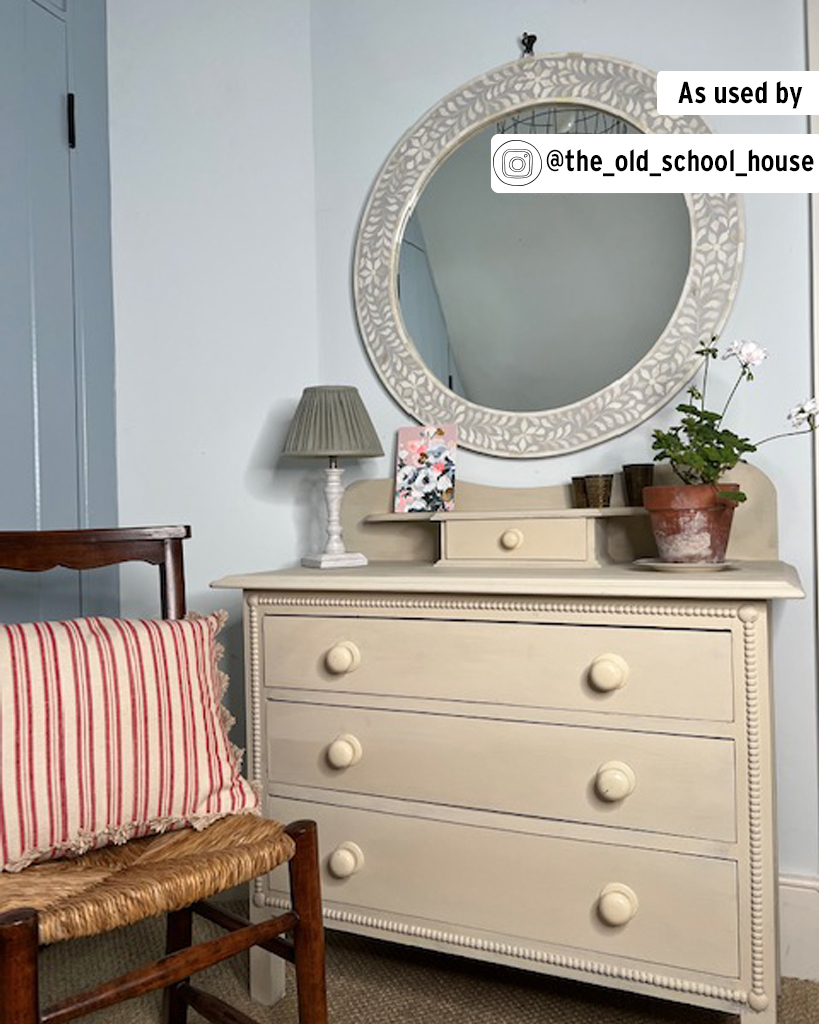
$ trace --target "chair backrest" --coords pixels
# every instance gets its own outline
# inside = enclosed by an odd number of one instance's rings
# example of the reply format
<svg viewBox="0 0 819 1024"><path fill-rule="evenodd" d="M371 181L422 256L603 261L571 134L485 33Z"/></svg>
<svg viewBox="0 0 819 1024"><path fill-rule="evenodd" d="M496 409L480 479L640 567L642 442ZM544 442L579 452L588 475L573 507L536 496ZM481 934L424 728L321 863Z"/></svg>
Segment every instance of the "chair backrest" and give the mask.
<svg viewBox="0 0 819 1024"><path fill-rule="evenodd" d="M108 566L131 561L141 561L159 566L162 617L172 619L184 618L186 609L182 544L192 534L189 526L44 531L0 532L0 568L36 572L49 570L59 566L79 570Z"/></svg>

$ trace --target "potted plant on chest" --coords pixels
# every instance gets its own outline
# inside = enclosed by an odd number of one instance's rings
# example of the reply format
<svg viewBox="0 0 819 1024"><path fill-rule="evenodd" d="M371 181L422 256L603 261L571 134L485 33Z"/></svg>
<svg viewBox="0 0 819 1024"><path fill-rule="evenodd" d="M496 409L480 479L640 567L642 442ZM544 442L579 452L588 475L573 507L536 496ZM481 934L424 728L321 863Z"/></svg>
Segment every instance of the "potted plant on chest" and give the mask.
<svg viewBox="0 0 819 1024"><path fill-rule="evenodd" d="M653 431L655 461L668 462L681 481L680 485L646 487L643 492L644 504L649 513L660 559L665 562L714 564L724 562L734 510L747 497L725 477L747 455L774 438L812 431L816 427L817 402L810 398L788 414L792 429L755 443L727 428L723 420L742 381L753 381L753 370L767 358L767 352L753 341L734 341L723 354L723 359L737 358L740 366L739 374L721 411L711 411L706 406L709 363L719 355L715 336L709 343L696 351L704 360L702 389L692 385L687 390L689 399L676 407L681 416L680 423L668 429Z"/></svg>

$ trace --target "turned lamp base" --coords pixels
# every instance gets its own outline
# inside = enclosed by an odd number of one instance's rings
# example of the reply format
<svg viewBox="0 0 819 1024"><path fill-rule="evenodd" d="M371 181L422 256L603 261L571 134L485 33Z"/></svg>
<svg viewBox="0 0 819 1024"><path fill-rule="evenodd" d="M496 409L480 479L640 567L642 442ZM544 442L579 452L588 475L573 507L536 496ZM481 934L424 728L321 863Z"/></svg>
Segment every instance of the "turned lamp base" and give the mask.
<svg viewBox="0 0 819 1024"><path fill-rule="evenodd" d="M310 568L328 569L364 566L368 564L368 560L366 556L360 553L348 552L337 554L329 554L325 552L321 554L306 556L301 559L301 565Z"/></svg>
<svg viewBox="0 0 819 1024"><path fill-rule="evenodd" d="M327 535L328 539L324 552L302 558L301 563L304 567L323 569L343 568L364 566L368 564L366 556L360 553L346 551L341 532L340 510L343 491L341 480L343 470L339 469L332 457L330 467L326 471L326 496L328 512Z"/></svg>

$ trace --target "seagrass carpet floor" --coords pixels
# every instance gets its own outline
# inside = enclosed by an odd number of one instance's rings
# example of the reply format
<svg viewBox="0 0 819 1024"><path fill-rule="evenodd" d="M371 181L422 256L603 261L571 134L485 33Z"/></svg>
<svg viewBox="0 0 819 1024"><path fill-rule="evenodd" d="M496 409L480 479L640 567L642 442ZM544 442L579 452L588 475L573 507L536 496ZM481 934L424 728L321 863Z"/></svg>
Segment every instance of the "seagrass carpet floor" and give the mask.
<svg viewBox="0 0 819 1024"><path fill-rule="evenodd" d="M330 1024L549 1024L734 1024L740 1018L663 1001L612 992L604 989L335 933L329 933L327 966ZM156 919L100 937L49 947L41 956L41 979L46 1004L162 955L163 928ZM247 959L238 957L198 975L198 983L264 1024L297 1024L297 1015L291 979L286 999L271 1009L251 1003L247 995ZM819 1020L819 984L785 979L779 1005L780 1024L817 1024ZM86 1017L93 1024L158 1024L160 997L154 994ZM190 1024L200 1024L203 1018L191 1010ZM202 923L200 936L216 930Z"/></svg>

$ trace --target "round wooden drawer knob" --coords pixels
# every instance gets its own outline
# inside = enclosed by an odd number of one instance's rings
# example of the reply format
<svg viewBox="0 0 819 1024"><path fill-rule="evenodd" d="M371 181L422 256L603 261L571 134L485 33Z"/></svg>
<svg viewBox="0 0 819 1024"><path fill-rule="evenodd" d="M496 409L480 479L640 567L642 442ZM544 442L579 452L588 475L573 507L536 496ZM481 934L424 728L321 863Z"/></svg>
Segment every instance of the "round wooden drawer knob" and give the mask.
<svg viewBox="0 0 819 1024"><path fill-rule="evenodd" d="M607 925L611 927L620 927L632 920L638 911L639 905L638 899L634 891L627 885L620 883L611 883L603 888L599 896L597 908L600 919Z"/></svg>
<svg viewBox="0 0 819 1024"><path fill-rule="evenodd" d="M325 656L325 664L328 671L336 675L343 675L353 671L360 665L361 657L358 647L351 641L341 641L328 650Z"/></svg>
<svg viewBox="0 0 819 1024"><path fill-rule="evenodd" d="M591 685L598 691L607 692L621 688L626 684L629 674L629 668L627 662L620 655L607 653L598 656L591 663L588 674Z"/></svg>
<svg viewBox="0 0 819 1024"><path fill-rule="evenodd" d="M628 764L618 761L609 761L600 766L595 777L595 789L598 795L602 800L613 803L623 800L633 792L636 782L635 772Z"/></svg>
<svg viewBox="0 0 819 1024"><path fill-rule="evenodd" d="M504 550L511 551L518 549L523 544L524 536L521 530L515 528L511 528L503 532L500 538L500 543Z"/></svg>
<svg viewBox="0 0 819 1024"><path fill-rule="evenodd" d="M341 879L348 878L361 870L364 865L364 854L360 847L351 840L340 844L330 855L328 865L330 873L335 877Z"/></svg>
<svg viewBox="0 0 819 1024"><path fill-rule="evenodd" d="M360 741L353 734L341 734L328 746L326 754L329 764L336 769L345 769L357 763L361 759L363 751Z"/></svg>

